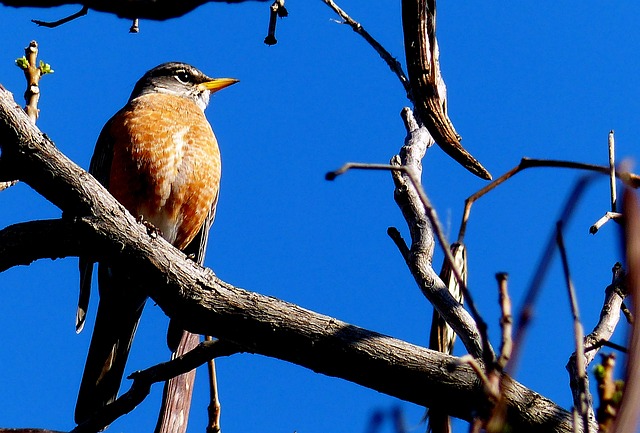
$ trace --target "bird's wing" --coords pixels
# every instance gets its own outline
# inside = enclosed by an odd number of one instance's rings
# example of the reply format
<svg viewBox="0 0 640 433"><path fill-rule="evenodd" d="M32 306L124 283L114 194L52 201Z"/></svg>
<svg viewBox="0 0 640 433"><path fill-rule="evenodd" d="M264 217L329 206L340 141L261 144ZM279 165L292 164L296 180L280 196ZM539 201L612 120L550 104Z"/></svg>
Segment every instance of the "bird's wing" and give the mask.
<svg viewBox="0 0 640 433"><path fill-rule="evenodd" d="M104 126L98 138L90 164L89 171L105 188L108 188L109 175L113 156L113 140L109 132L113 117ZM85 321L90 298L90 292L94 262L94 260L85 256L80 256L79 260L80 282L80 287L77 311L76 316L76 332L80 333L84 326Z"/></svg>

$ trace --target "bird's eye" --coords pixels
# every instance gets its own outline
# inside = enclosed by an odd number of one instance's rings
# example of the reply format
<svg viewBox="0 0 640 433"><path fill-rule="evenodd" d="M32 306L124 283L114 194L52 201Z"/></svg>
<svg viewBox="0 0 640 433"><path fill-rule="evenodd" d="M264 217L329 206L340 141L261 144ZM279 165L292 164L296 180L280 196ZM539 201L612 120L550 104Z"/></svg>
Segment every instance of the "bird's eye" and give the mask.
<svg viewBox="0 0 640 433"><path fill-rule="evenodd" d="M189 75L186 71L182 70L176 72L175 77L178 81L184 84L188 84L189 82Z"/></svg>

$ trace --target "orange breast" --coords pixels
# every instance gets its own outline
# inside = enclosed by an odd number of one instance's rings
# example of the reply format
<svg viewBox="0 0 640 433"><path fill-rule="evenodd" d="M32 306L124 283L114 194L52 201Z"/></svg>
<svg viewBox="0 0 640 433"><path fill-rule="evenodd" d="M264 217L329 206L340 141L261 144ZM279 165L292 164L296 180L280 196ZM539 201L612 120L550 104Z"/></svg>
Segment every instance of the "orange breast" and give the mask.
<svg viewBox="0 0 640 433"><path fill-rule="evenodd" d="M157 93L138 97L114 117L109 131L114 141L113 158L109 181L109 191L135 216L141 216L159 229L167 240L180 249L186 247L200 229L218 194L221 170L219 150L215 136L201 109L191 100Z"/></svg>

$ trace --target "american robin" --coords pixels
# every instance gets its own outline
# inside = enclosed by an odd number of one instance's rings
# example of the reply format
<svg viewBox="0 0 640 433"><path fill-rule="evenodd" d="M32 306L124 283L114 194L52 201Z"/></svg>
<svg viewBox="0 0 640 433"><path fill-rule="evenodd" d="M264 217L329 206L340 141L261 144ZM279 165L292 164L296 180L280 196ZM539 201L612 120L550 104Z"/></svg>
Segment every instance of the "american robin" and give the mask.
<svg viewBox="0 0 640 433"><path fill-rule="evenodd" d="M126 105L106 123L99 136L90 165L90 171L130 213L153 225L165 239L179 249L194 253L197 260L202 261L209 230L215 214L221 171L220 153L215 135L204 114L211 94L237 82L229 78L213 79L188 64L173 62L160 65L148 71L136 84ZM100 298L96 320L76 406L75 421L81 423L116 398L123 375L130 347L146 298L145 294L129 284L126 272L117 266L101 262L97 270ZM80 296L76 321L77 333L83 328L88 304L93 262L90 258L80 257Z"/></svg>

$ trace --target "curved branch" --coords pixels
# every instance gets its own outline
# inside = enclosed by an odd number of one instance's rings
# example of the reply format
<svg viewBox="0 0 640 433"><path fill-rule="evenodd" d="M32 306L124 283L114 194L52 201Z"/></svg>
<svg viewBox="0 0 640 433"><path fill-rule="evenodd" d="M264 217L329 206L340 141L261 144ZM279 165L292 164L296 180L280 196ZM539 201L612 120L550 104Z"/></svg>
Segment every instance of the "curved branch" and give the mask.
<svg viewBox="0 0 640 433"><path fill-rule="evenodd" d="M147 397L153 384L169 380L190 371L214 358L230 356L241 351L239 347L227 342L218 340L202 342L192 350L177 358L131 374L128 378L133 379L133 383L128 391L123 394L113 402L104 407L87 421L77 426L71 433L85 433L101 431L118 418L123 415L130 412Z"/></svg>
<svg viewBox="0 0 640 433"><path fill-rule="evenodd" d="M78 256L80 252L80 237L78 233L73 233L79 228L70 220L60 219L56 220L43 220L20 223L12 225L0 230L0 273L14 266L27 265L38 259L54 259L72 256Z"/></svg>
<svg viewBox="0 0 640 433"><path fill-rule="evenodd" d="M345 323L286 302L237 288L218 279L213 272L196 264L161 238L149 236L144 228L91 176L68 159L29 120L7 91L0 90L0 149L4 158L17 168L22 180L69 215L79 215L71 223L79 227L69 231L69 235L80 234L79 242L90 244L93 251L108 255L118 264L136 268L131 281L146 287L149 295L170 318L178 320L185 329L195 333L211 335L238 345L247 351L288 361L326 375L339 377L404 400L428 407L444 407L452 416L469 420L476 411L486 407L487 403L476 376L468 366L458 365L456 358L439 353ZM508 422L518 432L571 432L571 415L558 406L514 381L508 381L505 390L509 405Z"/></svg>

